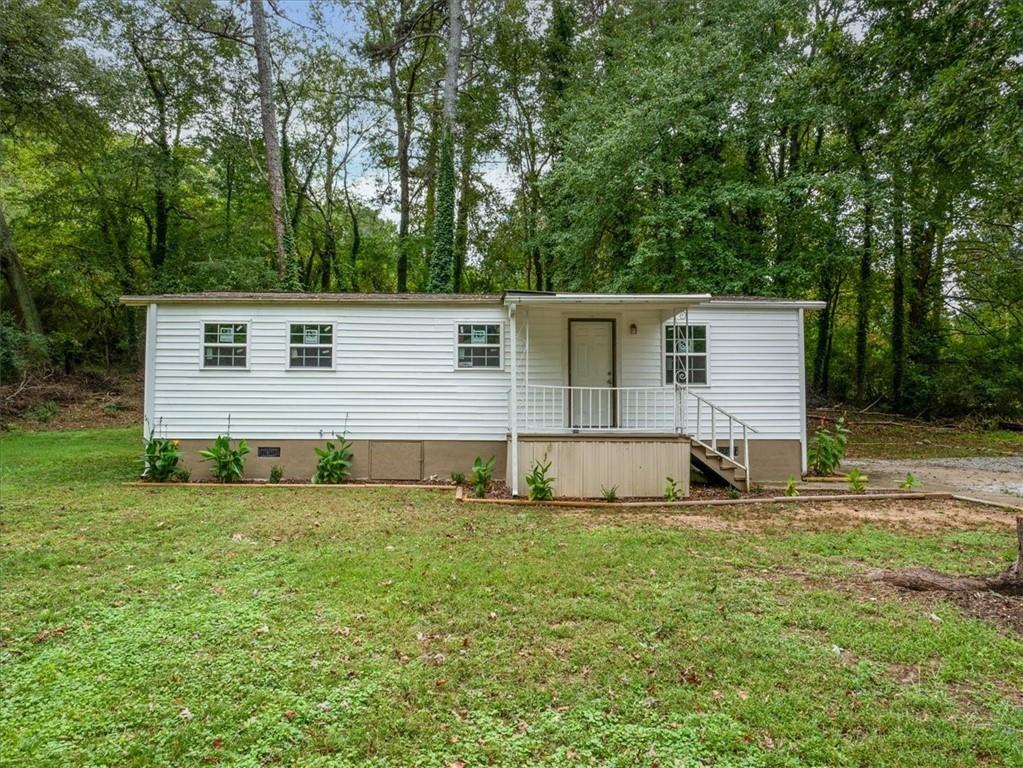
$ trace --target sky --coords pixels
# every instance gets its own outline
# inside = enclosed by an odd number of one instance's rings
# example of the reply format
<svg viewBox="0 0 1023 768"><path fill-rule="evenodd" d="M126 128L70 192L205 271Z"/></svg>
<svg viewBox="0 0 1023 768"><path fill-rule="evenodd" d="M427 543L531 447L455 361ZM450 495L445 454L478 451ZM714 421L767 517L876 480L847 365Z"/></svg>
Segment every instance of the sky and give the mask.
<svg viewBox="0 0 1023 768"><path fill-rule="evenodd" d="M289 26L297 34L317 34L320 28L316 13L322 14L327 28L336 38L354 45L362 36L362 24L357 12L337 2L311 2L307 0L274 0L284 24ZM396 224L400 216L396 205L380 205L381 195L392 182L396 184L386 169L378 167L367 151L361 150L352 160L349 167L349 176L353 193L366 204L379 210L381 217ZM502 157L484 158L476 171L500 196L504 201L509 202L515 194L516 180Z"/></svg>

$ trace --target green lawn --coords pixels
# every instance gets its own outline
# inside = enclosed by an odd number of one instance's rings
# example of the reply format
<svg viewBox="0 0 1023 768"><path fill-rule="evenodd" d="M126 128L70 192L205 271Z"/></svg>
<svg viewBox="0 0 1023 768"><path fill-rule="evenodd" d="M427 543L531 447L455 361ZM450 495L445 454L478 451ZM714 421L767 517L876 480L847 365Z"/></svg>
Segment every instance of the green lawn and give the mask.
<svg viewBox="0 0 1023 768"><path fill-rule="evenodd" d="M393 489L139 489L119 485L135 471L139 429L12 435L3 438L0 762L11 765L452 765L850 766L1023 765L1023 641L961 612L951 602L902 598L857 584L851 577L869 566L922 564L954 571L993 571L1013 553L1009 528L920 532L862 525L786 524L785 509L763 513L757 531L715 530L669 514L603 515L455 504L446 493ZM729 524L745 513L704 511Z"/></svg>

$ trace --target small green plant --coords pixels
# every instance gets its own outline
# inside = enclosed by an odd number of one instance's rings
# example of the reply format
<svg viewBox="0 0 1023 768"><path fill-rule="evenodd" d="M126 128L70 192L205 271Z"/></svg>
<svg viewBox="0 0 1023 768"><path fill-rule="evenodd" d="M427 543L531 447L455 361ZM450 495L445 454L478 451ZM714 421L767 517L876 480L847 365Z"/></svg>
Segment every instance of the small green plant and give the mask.
<svg viewBox="0 0 1023 768"><path fill-rule="evenodd" d="M545 453L544 458L536 461L531 470L525 477L529 489L528 498L535 501L548 501L553 499L553 489L552 485L554 478L548 476L551 465Z"/></svg>
<svg viewBox="0 0 1023 768"><path fill-rule="evenodd" d="M187 468L183 467L179 467L173 474L173 480L177 482L188 482L190 479L190 472Z"/></svg>
<svg viewBox="0 0 1023 768"><path fill-rule="evenodd" d="M273 465L269 475L268 482L272 484L279 484L283 478L283 468L279 465Z"/></svg>
<svg viewBox="0 0 1023 768"><path fill-rule="evenodd" d="M785 497L794 497L799 496L799 492L796 486L796 480L794 476L790 475L787 480L784 492Z"/></svg>
<svg viewBox="0 0 1023 768"><path fill-rule="evenodd" d="M857 493L861 493L866 490L867 480L866 476L857 468L853 468L848 475L848 481L850 490Z"/></svg>
<svg viewBox="0 0 1023 768"><path fill-rule="evenodd" d="M351 476L352 455L352 443L343 437L338 444L327 441L325 449L314 449L319 458L316 471L311 482L318 484L341 484Z"/></svg>
<svg viewBox="0 0 1023 768"><path fill-rule="evenodd" d="M830 475L838 469L844 457L849 433L844 424L844 418L839 418L834 424L834 430L830 430L827 418L822 418L811 441L809 450L811 467L814 474L822 476Z"/></svg>
<svg viewBox="0 0 1023 768"><path fill-rule="evenodd" d="M184 470L178 466L179 461L183 454L179 449L177 440L155 437L155 430L151 430L149 437L145 441L142 472L141 476L143 480L158 482L166 482L177 477L177 473Z"/></svg>
<svg viewBox="0 0 1023 768"><path fill-rule="evenodd" d="M729 499L737 499L741 497L741 494L739 490L733 486L729 485L726 490L726 494Z"/></svg>
<svg viewBox="0 0 1023 768"><path fill-rule="evenodd" d="M28 409L26 413L27 417L41 424L45 424L51 421L58 411L58 405L53 399L37 404Z"/></svg>
<svg viewBox="0 0 1023 768"><path fill-rule="evenodd" d="M607 488L602 485L601 488L601 495L604 501L613 503L617 501L618 497L617 492L618 486L616 485Z"/></svg>
<svg viewBox="0 0 1023 768"><path fill-rule="evenodd" d="M203 459L211 464L210 473L218 481L224 483L238 481L242 476L244 465L244 457L250 452L244 440L240 440L236 448L231 448L231 439L229 435L218 435L211 447L199 452Z"/></svg>
<svg viewBox="0 0 1023 768"><path fill-rule="evenodd" d="M453 485L462 485L465 483L466 477L465 473L459 472L452 472L450 476L450 480Z"/></svg>
<svg viewBox="0 0 1023 768"><path fill-rule="evenodd" d="M911 490L921 485L921 483L911 472L907 472L905 479L899 484L899 488L905 490Z"/></svg>
<svg viewBox="0 0 1023 768"><path fill-rule="evenodd" d="M481 457L477 456L474 462L469 478L477 498L483 498L492 480L495 461L495 457L491 457L487 461L483 461Z"/></svg>
<svg viewBox="0 0 1023 768"><path fill-rule="evenodd" d="M680 499L681 493L677 483L670 475L666 480L664 495L665 500L670 501L676 501Z"/></svg>

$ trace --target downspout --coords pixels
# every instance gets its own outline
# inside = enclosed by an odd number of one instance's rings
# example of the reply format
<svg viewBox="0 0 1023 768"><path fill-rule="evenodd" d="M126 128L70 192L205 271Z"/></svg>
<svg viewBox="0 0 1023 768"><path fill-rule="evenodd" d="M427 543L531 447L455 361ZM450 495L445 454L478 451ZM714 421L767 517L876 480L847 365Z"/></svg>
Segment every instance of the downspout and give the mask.
<svg viewBox="0 0 1023 768"><path fill-rule="evenodd" d="M804 309L799 307L798 314L799 375L800 417L801 474L806 476L808 469L807 420L805 353L804 330Z"/></svg>
<svg viewBox="0 0 1023 768"><path fill-rule="evenodd" d="M509 412L510 442L510 484L513 497L517 497L519 493L518 450L518 380L518 360L516 311L517 305L513 302L508 305L511 347L511 378Z"/></svg>

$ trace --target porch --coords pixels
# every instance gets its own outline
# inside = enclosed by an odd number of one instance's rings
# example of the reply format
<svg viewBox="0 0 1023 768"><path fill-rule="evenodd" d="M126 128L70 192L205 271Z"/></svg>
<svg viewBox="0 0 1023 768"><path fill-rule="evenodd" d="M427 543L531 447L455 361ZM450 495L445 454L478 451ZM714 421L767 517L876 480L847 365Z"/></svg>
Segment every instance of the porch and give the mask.
<svg viewBox="0 0 1023 768"><path fill-rule="evenodd" d="M618 485L618 495L661 496L668 476L674 479L683 493L688 493L691 458L735 487L749 487L749 438L756 430L700 393L706 387L709 359L707 329L689 324L689 309L706 301L706 296L628 296L609 302L608 297L562 296L529 294L507 297L513 346L509 422L509 476L516 496L523 487L525 474L544 454L551 461L557 495L598 496L603 489Z"/></svg>

